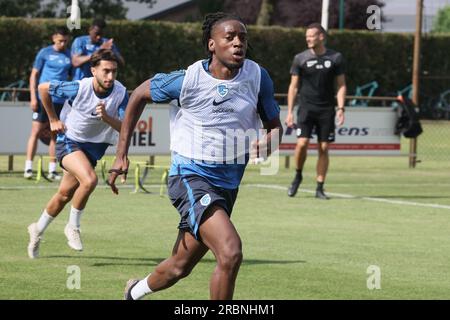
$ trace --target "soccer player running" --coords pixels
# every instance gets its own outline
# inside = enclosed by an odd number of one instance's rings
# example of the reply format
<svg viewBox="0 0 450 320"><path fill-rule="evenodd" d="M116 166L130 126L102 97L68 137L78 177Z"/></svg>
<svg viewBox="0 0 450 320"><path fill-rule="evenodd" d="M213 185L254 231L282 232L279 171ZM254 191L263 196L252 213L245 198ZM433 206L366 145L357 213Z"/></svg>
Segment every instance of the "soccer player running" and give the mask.
<svg viewBox="0 0 450 320"><path fill-rule="evenodd" d="M239 17L224 13L214 13L206 15L203 25L203 43L210 58L193 63L187 70L157 75L141 84L131 95L120 134L116 158L110 173L109 182L114 193L118 192L114 182L121 173L124 181L129 165L127 155L132 132L147 102L166 102L175 99L179 100L179 110L172 122L171 140L172 160L169 176L168 192L172 203L181 215L178 235L171 256L159 264L154 271L142 280L132 279L128 281L125 290L125 299L136 300L147 294L168 288L187 276L209 249L213 252L217 263L210 281L210 299L232 299L237 275L243 257L241 240L230 218L240 182L252 150L248 147L244 150L245 158L242 162L213 162L213 154L222 154L223 146L210 141L222 139L216 135L209 140L208 134L200 134L196 125L222 132L229 130L259 130L261 122L268 133L252 144L254 155L256 147L264 149L273 143L280 144L282 133L282 126L279 117L279 108L273 96L273 84L266 70L253 61L246 59L247 43L247 28ZM206 155L201 153L207 149Z"/></svg>
<svg viewBox="0 0 450 320"><path fill-rule="evenodd" d="M65 27L57 27L52 35L52 39L53 45L41 49L38 53L35 59L29 80L30 86L30 106L33 112L32 119L32 125L30 134L27 145L26 158L24 172L24 178L31 179L33 175L32 167L33 161L35 155L39 136L43 130L47 128L48 124L48 116L42 104L41 98L37 91L38 84L44 83L53 80L68 80L69 73L71 69L70 51L67 48L69 38L68 31ZM49 158L50 156L48 178L58 180L61 178L56 171L56 160L55 153L56 135L52 134L50 139L49 148ZM56 115L59 116L64 103L64 99L57 97L52 97L52 101L55 108Z"/></svg>
<svg viewBox="0 0 450 320"><path fill-rule="evenodd" d="M95 19L89 28L88 35L78 37L74 39L71 49L72 63L75 69L74 70L73 80L80 80L86 77L92 77L90 62L91 55L99 49L109 49L113 51L118 60L121 65L125 65L125 61L114 42L114 40L102 37L107 24L103 19Z"/></svg>
<svg viewBox="0 0 450 320"><path fill-rule="evenodd" d="M64 230L69 247L80 252L83 248L80 235L80 220L89 197L96 187L98 179L94 169L98 160L103 156L108 146L116 143L121 126L121 122L128 100L126 89L116 78L118 59L111 50L103 49L93 54L91 58L91 69L93 76L79 81L53 81L38 85L43 104L49 116L51 131L58 133L56 151L58 160L64 171L59 188L47 204L38 221L29 225L28 230L30 237L28 248L28 254L30 258L37 258L39 254L39 247L42 235L48 226L63 209L68 202L72 201L69 220ZM58 119L51 100L51 96L61 97L70 101L64 107L61 115L62 120Z"/></svg>
<svg viewBox="0 0 450 320"><path fill-rule="evenodd" d="M294 197L302 180L302 172L307 156L307 151L311 135L315 129L318 139L318 149L316 198L325 200L330 198L324 192L324 184L329 164L329 144L335 140L335 120L337 116L337 125L341 126L344 122L344 107L346 91L344 60L342 54L325 47L326 32L320 24L314 23L307 27L306 38L308 49L295 56L291 67L291 80L288 92L288 112L285 122L288 127L294 127L293 112L295 100L299 91L299 106L297 114L297 143L295 151L296 173L294 180L288 189L288 196ZM335 110L335 83L337 91L337 110Z"/></svg>

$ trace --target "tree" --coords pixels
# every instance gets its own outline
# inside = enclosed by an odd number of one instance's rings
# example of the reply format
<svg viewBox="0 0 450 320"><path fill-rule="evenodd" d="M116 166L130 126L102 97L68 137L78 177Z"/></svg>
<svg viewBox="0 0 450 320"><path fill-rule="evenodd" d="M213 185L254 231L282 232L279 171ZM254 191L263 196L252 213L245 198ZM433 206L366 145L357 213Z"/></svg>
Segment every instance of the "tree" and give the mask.
<svg viewBox="0 0 450 320"><path fill-rule="evenodd" d="M433 24L433 32L450 32L450 6L447 6L442 8L438 11L437 16Z"/></svg>
<svg viewBox="0 0 450 320"><path fill-rule="evenodd" d="M200 16L200 21L203 20L204 15L208 13L220 11L224 10L223 9L223 0L194 0L197 4L200 12L201 18Z"/></svg>
<svg viewBox="0 0 450 320"><path fill-rule="evenodd" d="M0 16L17 17L29 17L33 16L33 12L37 12L40 7L41 0L0 0Z"/></svg>
<svg viewBox="0 0 450 320"><path fill-rule="evenodd" d="M158 0L125 0L128 2L132 2L147 3L149 8L152 8L154 4L156 4Z"/></svg>
<svg viewBox="0 0 450 320"><path fill-rule="evenodd" d="M269 25L277 25L289 27L304 27L314 22L321 22L322 0L279 0L275 1L271 0L246 0L240 1L228 0L224 0L226 10L239 13L246 23L253 24L257 23L258 19L263 19L259 21L265 21L269 20ZM345 0L345 21L344 25L346 29L367 29L366 23L368 17L367 8L371 5L376 5L381 8L385 4L380 0ZM329 28L338 28L339 18L339 0L330 1L329 16ZM383 17L380 18L384 21Z"/></svg>
<svg viewBox="0 0 450 320"><path fill-rule="evenodd" d="M258 25L269 25L273 11L273 4L271 0L262 0L261 4L261 8L260 8L256 23Z"/></svg>
<svg viewBox="0 0 450 320"><path fill-rule="evenodd" d="M100 18L109 19L126 19L126 14L128 9L124 7L123 0L79 0L78 4L80 8L81 16L82 19ZM68 16L67 9L71 4L73 2L70 0L51 0L47 5L47 11L42 10L38 16L46 16L42 13L52 14L53 9L53 17L57 17L62 18ZM62 1L64 5L59 5ZM48 15L45 17L49 17Z"/></svg>
<svg viewBox="0 0 450 320"><path fill-rule="evenodd" d="M42 0L0 0L0 15L14 17L32 17L61 18L68 17L67 8L71 5L72 1L70 0L52 0L48 1ZM125 19L128 8L124 7L124 0L79 0L78 2L81 12L81 18L86 19L100 17L107 19ZM150 5L153 5L158 0L142 0L138 2L146 2Z"/></svg>
<svg viewBox="0 0 450 320"><path fill-rule="evenodd" d="M224 0L224 6L223 4L224 11L237 14L241 17L246 24L256 24L259 12L260 13L262 0L243 0L239 1L231 0Z"/></svg>

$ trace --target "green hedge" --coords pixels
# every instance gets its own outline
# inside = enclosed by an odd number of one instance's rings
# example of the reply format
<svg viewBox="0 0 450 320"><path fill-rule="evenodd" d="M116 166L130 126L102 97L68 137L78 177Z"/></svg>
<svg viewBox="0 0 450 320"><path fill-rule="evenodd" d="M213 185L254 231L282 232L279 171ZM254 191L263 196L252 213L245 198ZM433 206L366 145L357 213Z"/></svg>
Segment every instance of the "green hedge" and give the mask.
<svg viewBox="0 0 450 320"><path fill-rule="evenodd" d="M142 21L135 22L125 21L115 21L110 23L106 31L106 36L114 38L126 61L126 67L121 69L118 78L130 89L157 72L166 72L186 67L193 62L205 56L201 42L201 26L197 24L180 24L164 22ZM353 93L356 86L375 80L380 84L377 95L391 94L411 83L413 36L409 34L393 34L363 31L331 31L328 42L329 47L342 52L346 58L349 94ZM28 80L34 57L40 48L50 44L49 36L56 25L65 25L65 20L44 19L0 18L0 47L3 51L0 55L0 87L21 79ZM249 31L251 48L250 57L258 62L268 70L274 80L276 92L284 94L287 90L290 78L289 71L292 59L295 54L305 49L304 30L275 27L260 27L250 26ZM450 44L450 34L428 36L423 39L422 70L429 76L450 74L450 60L447 55ZM449 80L423 80L421 89L427 95L432 95L450 87ZM73 37L86 34L89 21L82 21L82 30L74 30Z"/></svg>

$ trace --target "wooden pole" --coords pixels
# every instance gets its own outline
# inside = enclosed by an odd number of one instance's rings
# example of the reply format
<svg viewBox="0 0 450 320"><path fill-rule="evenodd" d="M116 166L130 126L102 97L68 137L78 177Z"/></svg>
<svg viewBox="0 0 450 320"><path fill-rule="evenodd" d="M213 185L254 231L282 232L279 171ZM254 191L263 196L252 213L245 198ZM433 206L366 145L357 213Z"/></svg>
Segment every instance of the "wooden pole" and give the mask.
<svg viewBox="0 0 450 320"><path fill-rule="evenodd" d="M419 107L419 96L420 74L420 63L421 41L422 20L423 10L423 0L416 0L416 28L414 42L413 65L412 85L413 87L413 101L416 106ZM417 158L417 138L411 138L410 141L409 168L416 168Z"/></svg>
<svg viewBox="0 0 450 320"><path fill-rule="evenodd" d="M14 155L8 155L8 171L13 171L14 169L13 165L14 163Z"/></svg>

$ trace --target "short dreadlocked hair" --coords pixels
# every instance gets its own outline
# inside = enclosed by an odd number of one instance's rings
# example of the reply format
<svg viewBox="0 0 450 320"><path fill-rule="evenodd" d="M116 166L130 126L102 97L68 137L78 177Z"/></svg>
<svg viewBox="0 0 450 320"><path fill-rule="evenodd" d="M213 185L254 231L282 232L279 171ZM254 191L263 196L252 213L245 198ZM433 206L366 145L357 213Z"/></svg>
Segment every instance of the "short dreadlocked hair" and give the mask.
<svg viewBox="0 0 450 320"><path fill-rule="evenodd" d="M240 22L245 25L245 24L242 19L238 16L234 14L221 12L218 12L214 13L206 14L202 27L203 34L202 41L205 49L208 56L211 56L211 53L208 48L208 44L209 40L211 37L211 33L213 28L217 23L230 20L236 20Z"/></svg>

